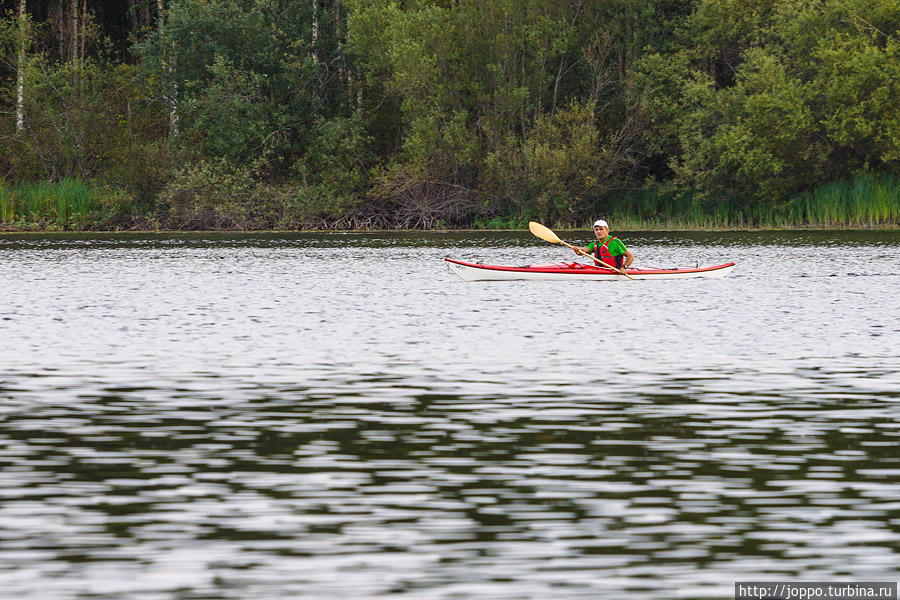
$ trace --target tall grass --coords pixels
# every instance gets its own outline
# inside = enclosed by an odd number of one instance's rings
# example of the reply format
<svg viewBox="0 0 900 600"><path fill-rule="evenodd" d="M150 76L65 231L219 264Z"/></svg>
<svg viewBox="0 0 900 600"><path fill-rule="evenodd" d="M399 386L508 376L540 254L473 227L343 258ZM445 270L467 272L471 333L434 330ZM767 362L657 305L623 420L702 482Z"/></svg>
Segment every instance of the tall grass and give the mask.
<svg viewBox="0 0 900 600"><path fill-rule="evenodd" d="M82 229L89 225L96 215L98 206L93 194L83 182L72 179L66 179L56 183L42 182L11 185L0 180L0 222L9 225L35 227L49 229Z"/></svg>
<svg viewBox="0 0 900 600"><path fill-rule="evenodd" d="M861 174L852 180L836 182L821 186L788 202L788 210L794 216L813 226L873 225L900 224L900 178L892 175L881 175Z"/></svg>
<svg viewBox="0 0 900 600"><path fill-rule="evenodd" d="M15 211L13 195L6 181L0 180L0 223L7 223L15 219Z"/></svg>
<svg viewBox="0 0 900 600"><path fill-rule="evenodd" d="M700 195L692 192L674 192L661 194L655 191L641 189L630 191L614 201L614 209L610 217L615 223L616 229L705 229L737 226L744 221L742 215L727 205L704 200Z"/></svg>
<svg viewBox="0 0 900 600"><path fill-rule="evenodd" d="M612 200L614 208L610 215L619 229L670 229L839 227L900 226L900 177L892 175L877 175L862 173L851 180L840 181L824 184L783 202L756 202L712 201L692 192L673 192L661 194L648 190L633 190Z"/></svg>

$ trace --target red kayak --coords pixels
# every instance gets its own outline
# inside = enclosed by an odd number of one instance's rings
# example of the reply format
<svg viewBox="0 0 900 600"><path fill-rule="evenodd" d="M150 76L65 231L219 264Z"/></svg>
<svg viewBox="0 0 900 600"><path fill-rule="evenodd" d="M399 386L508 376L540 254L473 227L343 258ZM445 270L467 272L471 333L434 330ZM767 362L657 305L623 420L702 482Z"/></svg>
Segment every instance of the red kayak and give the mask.
<svg viewBox="0 0 900 600"><path fill-rule="evenodd" d="M548 264L528 265L518 267L490 265L468 262L446 258L450 270L466 281L543 280L629 280L624 276L610 269L573 262ZM629 268L625 270L632 279L679 279L704 277L711 278L723 277L733 270L735 262L717 265L692 268L654 269Z"/></svg>

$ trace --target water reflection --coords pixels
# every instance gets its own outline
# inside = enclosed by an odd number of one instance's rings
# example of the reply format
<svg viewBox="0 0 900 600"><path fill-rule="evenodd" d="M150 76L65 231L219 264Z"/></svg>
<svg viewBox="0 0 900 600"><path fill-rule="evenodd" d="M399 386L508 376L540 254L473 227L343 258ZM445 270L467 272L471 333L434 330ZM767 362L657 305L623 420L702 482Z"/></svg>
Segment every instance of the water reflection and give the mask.
<svg viewBox="0 0 900 600"><path fill-rule="evenodd" d="M0 322L0 578L12 597L223 598L354 597L615 598L730 598L735 579L892 579L896 574L900 521L898 307L884 301L897 289L890 265L900 243L898 236L856 247L789 246L803 279L783 278L783 246L755 238L645 236L640 259L682 262L685 251L739 262L734 278L663 285L464 284L442 269L442 255L474 253L494 262L559 254L516 235L431 238L418 246L390 236L350 236L347 244L318 234L305 236L162 242L33 241L0 250L7 320ZM836 276L838 254L879 277Z"/></svg>

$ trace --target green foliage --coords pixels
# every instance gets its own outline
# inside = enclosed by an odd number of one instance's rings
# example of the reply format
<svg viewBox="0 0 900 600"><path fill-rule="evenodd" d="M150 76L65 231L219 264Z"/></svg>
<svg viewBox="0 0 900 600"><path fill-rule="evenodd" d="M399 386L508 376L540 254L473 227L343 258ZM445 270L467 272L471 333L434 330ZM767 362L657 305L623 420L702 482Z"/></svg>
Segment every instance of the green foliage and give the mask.
<svg viewBox="0 0 900 600"><path fill-rule="evenodd" d="M290 218L301 223L317 217L334 220L356 207L366 192L367 187L371 182L371 171L376 160L370 149L371 141L358 117L321 120L315 125L306 153L294 167L304 182L289 198L287 209Z"/></svg>
<svg viewBox="0 0 900 600"><path fill-rule="evenodd" d="M93 188L105 181L114 186L130 188L147 201L155 195L167 179L172 155L171 147L158 152L146 151L161 145L150 140L161 131L161 121L144 94L146 90L135 68L127 65L114 65L88 60L78 65L51 62L43 55L30 55L25 65L24 129L17 133L11 123L0 123L0 147L3 151L6 176L15 182L59 182L68 178L91 183Z"/></svg>
<svg viewBox="0 0 900 600"><path fill-rule="evenodd" d="M861 173L851 180L838 181L817 187L790 200L785 206L786 217L792 222L807 223L814 226L880 225L900 222L900 178L893 176L875 176L869 173Z"/></svg>
<svg viewBox="0 0 900 600"><path fill-rule="evenodd" d="M488 4L469 0L455 3L427 2L399 4L394 2L352 3L348 41L365 69L367 90L399 99L399 110L395 117L400 150L376 187L378 197L390 196L405 206L431 204L433 214L448 196L434 191L436 186L464 188L472 193L456 195L459 202L471 204L473 194L486 198L486 211L509 209L571 220L606 187L622 184L632 167L640 127L629 104L627 67L661 31L656 25L644 29L635 26L641 17L654 17L664 3L615 2L560 3L548 0L503 0Z"/></svg>
<svg viewBox="0 0 900 600"><path fill-rule="evenodd" d="M673 229L815 227L860 227L893 225L900 222L900 178L893 176L877 176L865 171L852 178L816 186L775 205L758 203L748 205L732 202L709 203L705 197L696 193L679 191L676 186L650 181L645 188L617 195L611 218L622 229L668 228Z"/></svg>
<svg viewBox="0 0 900 600"><path fill-rule="evenodd" d="M506 230L523 229L527 228L529 219L521 217L498 217L487 219L479 218L475 220L474 225L475 229Z"/></svg>
<svg viewBox="0 0 900 600"><path fill-rule="evenodd" d="M900 159L900 5L894 0L493 0L318 0L314 3L273 0L170 0L160 16L153 2L128 33L118 30L125 8L88 1L86 56L72 56L65 23L18 21L12 12L0 17L0 174L10 183L0 187L0 214L6 226L183 228L515 226L534 218L557 224L585 223L594 215L611 215L621 224L672 226L897 225L896 180ZM18 74L24 84L24 130L15 126L19 105ZM48 18L31 2L32 18Z"/></svg>
<svg viewBox="0 0 900 600"><path fill-rule="evenodd" d="M579 207L599 193L601 176L604 171L604 155L600 147L598 130L593 126L593 106L574 103L567 108L540 118L535 126L521 142L509 137L506 147L489 154L486 164L492 188L501 190L503 194L519 200L518 210L549 222L572 221Z"/></svg>
<svg viewBox="0 0 900 600"><path fill-rule="evenodd" d="M900 165L900 67L900 42L888 39L883 45L845 35L821 41L815 52L822 62L822 70L811 84L816 94L815 99L829 108L822 115L825 131L830 141L836 146L847 150L856 165L869 164Z"/></svg>
<svg viewBox="0 0 900 600"><path fill-rule="evenodd" d="M752 3L700 3L682 31L682 47L670 53L648 55L635 70L652 135L647 148L667 156L679 187L696 191L710 205L732 204L771 210L790 197L833 177L849 177L859 168L889 170L897 165L900 116L897 40L890 34L900 27L900 10L880 0L810 3L801 0L763 1Z"/></svg>
<svg viewBox="0 0 900 600"><path fill-rule="evenodd" d="M401 159L418 177L425 179L443 179L451 181L469 181L480 161L480 150L479 141L474 130L468 123L468 114L464 111L459 111L450 115L428 114L413 119L404 141Z"/></svg>
<svg viewBox="0 0 900 600"><path fill-rule="evenodd" d="M816 124L808 104L804 103L804 89L800 83L789 77L779 59L761 50L754 50L747 53L734 86L717 91L713 90L709 81L700 80L685 87L685 94L693 109L686 125L682 127L679 136L683 152L681 160L674 165L675 172L686 187L745 201L764 201L768 199L781 199L811 183L813 177L824 161L824 150L815 138Z"/></svg>
<svg viewBox="0 0 900 600"><path fill-rule="evenodd" d="M306 132L318 118L327 118L340 113L342 96L322 87L320 82L330 76L323 61L325 51L317 49L320 59L311 51L311 17L307 3L282 3L275 0L250 0L246 2L227 0L180 0L170 5L165 24L140 45L144 71L155 86L156 93L176 115L171 133L179 133L179 142L207 158L224 158L236 165L264 161L277 171L288 167L299 156L306 141ZM321 22L321 38L326 39L326 27L331 21ZM324 10L329 4L323 0L320 4Z"/></svg>
<svg viewBox="0 0 900 600"><path fill-rule="evenodd" d="M185 121L184 134L198 144L204 156L221 157L235 164L246 162L262 153L267 139L272 133L269 108L264 101L263 94L264 77L251 71L246 71L230 62L223 56L217 55L208 70L210 77L205 83L191 82L180 108L188 117Z"/></svg>
<svg viewBox="0 0 900 600"><path fill-rule="evenodd" d="M55 184L43 183L10 186L7 182L0 182L0 219L5 224L19 224L36 226L43 229L61 230L70 229L84 229L87 224L99 216L99 207L95 194L82 182L71 179L65 179Z"/></svg>
<svg viewBox="0 0 900 600"><path fill-rule="evenodd" d="M139 83L133 79L134 70L126 65L113 66L87 61L76 68L72 65L47 62L42 56L33 56L28 60L25 76L27 91L24 97L25 129L22 133L0 132L0 143L9 153L9 170L20 180L48 179L57 180L68 177L90 178L99 175L116 161L123 150L142 135L153 131L153 116L146 113Z"/></svg>
<svg viewBox="0 0 900 600"><path fill-rule="evenodd" d="M102 170L97 180L107 184L111 189L126 190L137 202L136 210L144 212L151 216L156 209L156 202L161 192L168 182L177 163L179 151L166 138L157 141L143 142L136 140L122 146L106 168Z"/></svg>
<svg viewBox="0 0 900 600"><path fill-rule="evenodd" d="M161 205L169 210L165 222L171 228L185 230L218 229L231 229L246 230L272 228L280 211L279 198L273 194L268 194L254 179L252 172L246 168L232 166L223 159L208 159L199 161L177 172L161 194Z"/></svg>

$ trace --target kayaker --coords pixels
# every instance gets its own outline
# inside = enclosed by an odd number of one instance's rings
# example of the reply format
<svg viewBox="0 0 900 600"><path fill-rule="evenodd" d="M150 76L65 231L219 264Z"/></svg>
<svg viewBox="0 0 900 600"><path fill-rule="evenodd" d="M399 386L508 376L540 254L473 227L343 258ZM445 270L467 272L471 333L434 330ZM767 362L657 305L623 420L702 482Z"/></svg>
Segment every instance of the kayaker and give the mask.
<svg viewBox="0 0 900 600"><path fill-rule="evenodd" d="M604 219L595 221L593 228L597 241L591 243L586 247L576 249L575 253L579 255L579 251L595 256L608 265L613 266L621 273L625 273L625 268L629 267L634 261L634 255L629 251L621 240L616 237L610 235L610 230L608 224Z"/></svg>

